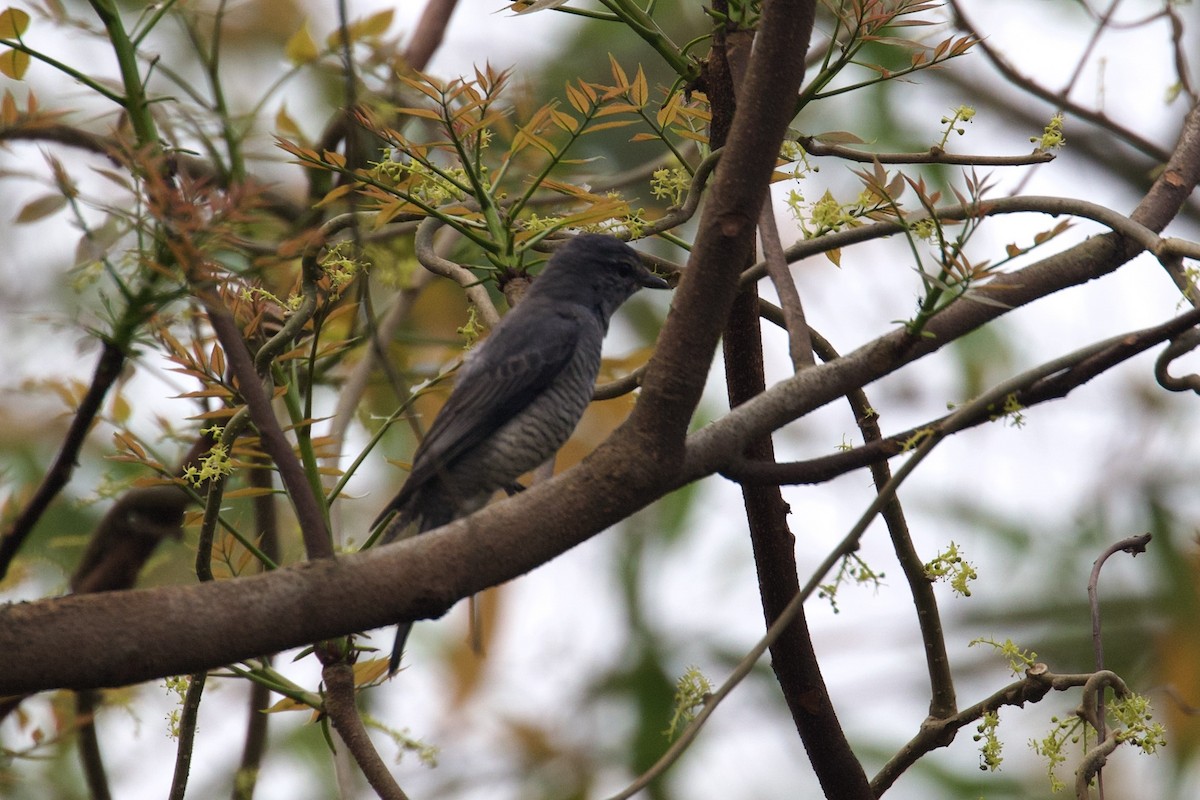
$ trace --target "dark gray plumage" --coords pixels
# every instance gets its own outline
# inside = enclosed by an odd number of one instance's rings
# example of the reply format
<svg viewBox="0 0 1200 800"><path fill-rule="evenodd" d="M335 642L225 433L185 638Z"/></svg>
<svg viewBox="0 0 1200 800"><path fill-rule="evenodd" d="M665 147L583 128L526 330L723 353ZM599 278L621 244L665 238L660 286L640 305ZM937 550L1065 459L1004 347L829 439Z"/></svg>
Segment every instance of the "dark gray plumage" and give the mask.
<svg viewBox="0 0 1200 800"><path fill-rule="evenodd" d="M635 250L611 236L587 234L574 237L557 251L523 297L482 343L469 353L459 371L454 389L415 453L409 478L375 521L373 528L393 512L398 513L381 538L383 543L436 528L480 509L496 491L549 459L570 436L591 399L601 360L601 345L611 317L618 307L642 287L667 288L667 282L647 271ZM411 623L400 624L390 666L396 671Z"/></svg>

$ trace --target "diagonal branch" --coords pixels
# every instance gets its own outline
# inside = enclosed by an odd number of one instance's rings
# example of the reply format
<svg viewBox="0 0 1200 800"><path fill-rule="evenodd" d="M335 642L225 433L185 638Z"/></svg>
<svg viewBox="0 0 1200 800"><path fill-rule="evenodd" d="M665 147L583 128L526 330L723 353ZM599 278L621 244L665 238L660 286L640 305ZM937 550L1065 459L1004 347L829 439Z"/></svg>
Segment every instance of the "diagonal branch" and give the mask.
<svg viewBox="0 0 1200 800"><path fill-rule="evenodd" d="M0 534L0 580L4 577L15 556L49 505L69 481L88 433L109 391L120 375L126 360L125 351L114 342L106 341L96 365L91 382L73 418L58 454L32 497L9 527Z"/></svg>
<svg viewBox="0 0 1200 800"><path fill-rule="evenodd" d="M202 294L213 330L224 349L230 370L238 382L238 390L245 401L252 419L259 432L264 449L278 469L284 486L297 514L308 557L312 559L333 557L332 543L324 511L275 415L271 400L255 367L235 319L219 300Z"/></svg>
<svg viewBox="0 0 1200 800"><path fill-rule="evenodd" d="M768 464L735 457L719 470L722 475L738 482L793 485L821 483L853 470L879 463L910 450L912 442L943 427L951 415L944 416L883 438L868 438L864 445L849 450L801 461ZM1161 324L1106 339L1107 346L1098 352L1086 351L1086 358L1055 375L1035 380L1014 393L1011 398L1016 407L1023 409L1061 398L1103 372L1165 341L1185 341L1200 335L1200 312L1194 309ZM966 421L965 427L972 427L994 421L1003 415L1003 408L984 409L973 419ZM1180 391L1190 389L1192 384L1186 379L1178 379L1183 387ZM1163 352L1163 357L1173 352L1174 344ZM1200 378L1189 376L1199 387Z"/></svg>

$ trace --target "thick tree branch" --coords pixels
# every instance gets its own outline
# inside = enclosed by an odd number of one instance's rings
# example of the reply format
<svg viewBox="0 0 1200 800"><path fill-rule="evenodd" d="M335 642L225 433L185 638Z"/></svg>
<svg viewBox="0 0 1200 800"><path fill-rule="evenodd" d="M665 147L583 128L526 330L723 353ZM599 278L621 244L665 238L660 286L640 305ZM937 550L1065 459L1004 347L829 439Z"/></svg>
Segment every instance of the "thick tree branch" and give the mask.
<svg viewBox="0 0 1200 800"><path fill-rule="evenodd" d="M522 574L583 541L682 483L710 474L726 458L721 448L739 447L738 441L749 432L774 430L774 418L791 419L797 407L817 407L898 368L891 354L902 351L905 363L923 354L904 352L897 332L828 364L814 367L763 393L692 437L684 473L634 487L629 479L646 460L628 437L615 437L575 469L436 532L365 553L299 565L233 581L53 599L0 608L0 652L21 652L22 658L0 660L0 695L59 687L86 688L119 685L216 666L408 618L437 616L463 597ZM1031 273L1020 298L1026 300L1106 273L1130 256L1113 236L1095 238L1023 272ZM933 319L931 326L939 346L1000 312L992 306L964 303ZM796 402L793 392L809 395Z"/></svg>
<svg viewBox="0 0 1200 800"><path fill-rule="evenodd" d="M802 606L771 646L771 663L805 748L827 798L871 798L866 775L848 743L834 709L815 654ZM786 523L789 510L777 486L745 485L741 486L767 626L776 622L799 589L794 536ZM736 301L724 341L730 400L733 406L760 393L764 387L761 343L757 322L757 296L749 291ZM750 442L744 456L756 462L773 463L774 452L769 435Z"/></svg>
<svg viewBox="0 0 1200 800"><path fill-rule="evenodd" d="M809 41L816 7L812 0L778 0L766 5L747 70L741 102L734 117L726 147L711 184L710 203L704 209L689 264L678 287L674 303L645 376L641 398L623 435L645 438L644 451L661 466L677 463L683 438L705 383L706 371L694 367L711 361L738 287L736 254L744 251L752 233L791 113L790 104L778 102L779 97L794 97L804 71L804 49L795 43Z"/></svg>
<svg viewBox="0 0 1200 800"><path fill-rule="evenodd" d="M404 58L407 65L414 70L424 70L435 52L441 44L447 27L457 4L457 0L428 0L410 40L404 52Z"/></svg>
<svg viewBox="0 0 1200 800"><path fill-rule="evenodd" d="M871 798L866 775L848 742L834 709L818 663L803 609L799 608L770 646L771 664L804 747L825 794L830 798ZM770 630L799 588L794 537L787 523L789 510L777 486L741 486L766 626ZM734 302L723 339L724 361L730 406L736 406L766 389L756 285L744 286ZM714 146L724 145L737 103L745 97L740 88L745 61L752 41L748 32L717 29L704 77L714 113L710 132ZM789 335L792 359L797 369L814 362L800 303L774 227L773 212L768 198L759 210L758 223L772 275L787 310L791 312ZM744 455L757 461L774 462L774 449L769 435L748 443ZM753 237L742 241L736 264L740 270L754 260ZM727 14L728 7L719 2L713 6L717 14Z"/></svg>

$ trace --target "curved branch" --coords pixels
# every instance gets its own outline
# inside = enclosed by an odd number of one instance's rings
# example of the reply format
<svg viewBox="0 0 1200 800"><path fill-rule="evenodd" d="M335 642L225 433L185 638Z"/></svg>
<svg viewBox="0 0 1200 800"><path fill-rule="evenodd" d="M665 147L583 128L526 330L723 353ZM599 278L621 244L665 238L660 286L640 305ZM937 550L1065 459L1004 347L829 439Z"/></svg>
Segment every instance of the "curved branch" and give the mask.
<svg viewBox="0 0 1200 800"><path fill-rule="evenodd" d="M926 719L917 734L897 752L872 780L870 784L877 797L882 796L894 783L899 776L927 753L950 744L959 730L981 718L985 713L994 712L1005 706L1022 706L1026 703L1036 703L1051 691L1061 691L1085 685L1095 676L1088 674L1058 674L1050 672L1045 664L1039 663L1027 670L1025 678L999 690L983 700L945 719Z"/></svg>
<svg viewBox="0 0 1200 800"><path fill-rule="evenodd" d="M926 151L906 153L875 153L856 149L842 145L821 142L813 136L802 136L795 140L807 154L817 156L833 156L860 163L901 164L935 164L977 166L1024 166L1049 162L1055 160L1055 154L1039 149L1025 155L1004 156L977 155L950 153L936 145Z"/></svg>
<svg viewBox="0 0 1200 800"><path fill-rule="evenodd" d="M948 222L1018 213L1041 213L1053 216L1070 215L1095 221L1124 236L1161 259L1177 256L1200 259L1200 244L1171 237L1161 237L1152 227L1106 207L1086 200L1046 196L1018 196L992 199L969 205L957 205L938 208L933 215L922 212L905 217L904 222L886 221L843 230L798 242L785 249L785 256L790 263L832 250L900 233L916 222L932 217ZM743 282L760 279L767 274L766 262L759 262L746 270L742 277Z"/></svg>
<svg viewBox="0 0 1200 800"><path fill-rule="evenodd" d="M433 273L453 280L460 286L486 326L492 328L499 323L499 315L487 291L477 277L466 268L440 256L435 250L433 244L433 235L437 228L443 223L435 217L428 217L418 225L415 240L416 255L421 264Z"/></svg>
<svg viewBox="0 0 1200 800"><path fill-rule="evenodd" d="M698 210L707 182L720 161L723 148L712 150L698 165L690 183L688 193L682 205L643 227L641 232L645 236L651 236L671 230L690 220Z"/></svg>
<svg viewBox="0 0 1200 800"><path fill-rule="evenodd" d="M1170 365L1177 359L1200 346L1200 331L1188 331L1178 336L1160 355L1156 360L1154 370L1155 377L1160 386L1172 392L1181 392L1192 391L1200 394L1200 374L1193 373L1177 378L1170 374Z"/></svg>

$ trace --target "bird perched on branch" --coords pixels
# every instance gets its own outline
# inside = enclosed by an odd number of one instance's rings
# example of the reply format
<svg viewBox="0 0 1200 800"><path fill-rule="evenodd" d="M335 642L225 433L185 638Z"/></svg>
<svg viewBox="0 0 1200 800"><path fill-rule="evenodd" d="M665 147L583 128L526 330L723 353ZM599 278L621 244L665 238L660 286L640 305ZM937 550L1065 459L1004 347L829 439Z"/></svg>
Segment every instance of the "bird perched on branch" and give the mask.
<svg viewBox="0 0 1200 800"><path fill-rule="evenodd" d="M375 521L373 528L395 513L380 540L383 544L433 529L481 509L497 490L512 485L518 477L547 461L569 438L591 399L601 360L601 347L612 313L641 288L668 288L668 283L645 268L637 252L613 236L589 234L576 236L558 249L516 306L464 360L452 392L415 453L410 474L400 490ZM396 672L412 622L400 623L389 669Z"/></svg>

